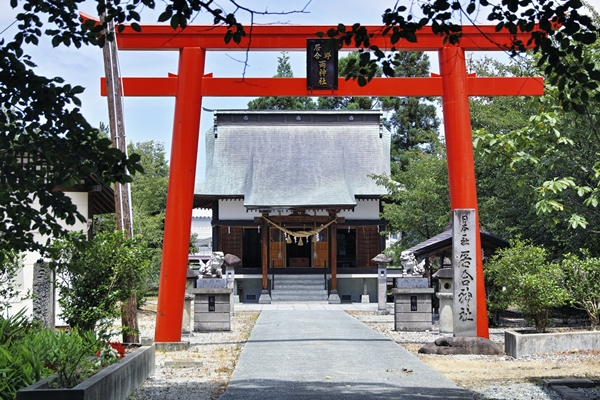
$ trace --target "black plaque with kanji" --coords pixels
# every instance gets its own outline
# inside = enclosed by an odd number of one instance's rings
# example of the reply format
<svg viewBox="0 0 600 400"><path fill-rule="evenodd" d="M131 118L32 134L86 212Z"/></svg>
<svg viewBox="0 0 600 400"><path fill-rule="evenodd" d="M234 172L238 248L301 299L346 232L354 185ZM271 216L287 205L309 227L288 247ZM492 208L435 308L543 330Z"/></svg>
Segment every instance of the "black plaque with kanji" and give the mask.
<svg viewBox="0 0 600 400"><path fill-rule="evenodd" d="M338 58L337 49L334 44L327 39L307 39L307 90L338 90Z"/></svg>

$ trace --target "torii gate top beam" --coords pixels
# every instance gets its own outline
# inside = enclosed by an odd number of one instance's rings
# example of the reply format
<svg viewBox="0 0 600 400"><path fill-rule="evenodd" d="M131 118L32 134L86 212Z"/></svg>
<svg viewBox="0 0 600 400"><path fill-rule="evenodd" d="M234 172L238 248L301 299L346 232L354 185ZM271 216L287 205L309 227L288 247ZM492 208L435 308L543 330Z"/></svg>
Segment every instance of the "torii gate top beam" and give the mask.
<svg viewBox="0 0 600 400"><path fill-rule="evenodd" d="M173 30L170 26L160 25L143 25L141 33L129 28L116 35L119 50L177 50L188 47L195 47L209 50L247 51L250 47L253 51L273 51L306 50L306 39L315 38L317 32L326 32L332 26L311 25L293 26L281 25L253 26L238 45L232 41L227 44L223 41L228 28L219 26L191 25L184 29ZM459 47L466 51L501 51L509 49L515 37L504 30L496 32L495 26L464 26ZM390 41L388 36L376 35L371 39L371 45L375 45L385 52L393 48L397 50L416 51L435 51L445 47L457 47L448 43L443 43L443 36L431 32L431 27L427 26L417 33L417 42L402 40L393 45ZM522 33L515 36L525 44L530 37L530 33ZM382 31L382 26L366 26L369 32L376 33ZM343 48L350 50L357 48L352 44Z"/></svg>

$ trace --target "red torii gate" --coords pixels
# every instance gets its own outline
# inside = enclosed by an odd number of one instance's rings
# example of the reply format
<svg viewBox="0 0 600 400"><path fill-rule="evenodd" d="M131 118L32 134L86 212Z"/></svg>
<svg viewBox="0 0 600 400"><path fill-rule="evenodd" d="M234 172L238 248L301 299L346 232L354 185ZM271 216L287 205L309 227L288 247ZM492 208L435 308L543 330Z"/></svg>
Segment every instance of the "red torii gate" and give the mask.
<svg viewBox="0 0 600 400"><path fill-rule="evenodd" d="M176 96L165 226L155 336L155 342L180 342L191 223L202 98L206 96L252 97L257 96L442 96L450 192L451 209L476 209L476 228L479 224L468 96L543 95L543 79L535 77L491 77L479 78L466 73L465 51L495 51L507 49L515 38L506 31L496 32L495 26L463 27L463 35L458 46L443 43L443 37L426 28L418 32L416 43L405 41L395 44L396 50L411 51L439 51L440 75L424 78L374 78L368 85L361 87L354 81L340 81L338 90L307 91L305 78L216 78L204 72L206 50L257 51L306 50L307 39L316 37L316 32L326 32L330 26L253 26L251 36L243 37L240 44L224 43L225 27L191 25L184 30L173 30L169 25L143 25L141 34L129 28L116 35L119 50L167 50L180 51L178 74L162 78L122 78L122 93L127 96ZM477 336L489 338L480 237L476 234L477 263L476 298ZM377 36L371 42L385 52L393 47L387 37ZM382 26L367 26L369 32L381 32ZM518 38L525 44L530 36L526 34L519 34ZM102 95L106 94L106 84L102 81Z"/></svg>

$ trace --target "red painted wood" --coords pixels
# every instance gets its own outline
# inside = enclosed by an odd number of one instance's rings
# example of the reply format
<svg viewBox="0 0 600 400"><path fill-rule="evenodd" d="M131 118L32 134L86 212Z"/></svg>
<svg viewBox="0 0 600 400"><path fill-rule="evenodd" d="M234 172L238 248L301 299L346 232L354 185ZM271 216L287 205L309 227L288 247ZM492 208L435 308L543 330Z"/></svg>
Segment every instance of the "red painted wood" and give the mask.
<svg viewBox="0 0 600 400"><path fill-rule="evenodd" d="M479 222L474 163L467 84L465 53L461 48L443 48L439 53L440 72L443 79L443 109L447 156L451 209L475 209L476 213L475 229L479 229ZM480 235L476 234L476 302L477 306L476 315L477 337L489 338L489 333L480 239Z"/></svg>
<svg viewBox="0 0 600 400"><path fill-rule="evenodd" d="M270 25L266 26L253 26L251 40L249 35L243 38L240 44L230 43L226 44L223 39L227 29L222 27L190 25L184 30L179 29L174 31L169 25L142 25L142 33L138 33L127 27L123 32L117 35L117 42L120 50L175 50L186 47L199 47L212 50L245 51L249 49L253 51L262 50L276 51L301 50L306 49L306 38L317 38L317 32L326 32L331 26ZM512 42L512 37L507 31L495 32L495 26L480 26L476 27L464 26L460 46L466 51L491 51L506 50ZM378 46L383 50L391 50L393 46L398 50L423 51L437 50L444 47L454 47L443 43L443 37L432 32L430 27L426 27L417 33L417 42L410 42L402 40L394 45L389 41L389 36L382 36L377 33L382 31L382 26L367 26L368 31L377 35L371 39L371 44ZM530 34L520 34L516 36L526 44ZM354 44L343 48L350 50L356 49Z"/></svg>
<svg viewBox="0 0 600 400"><path fill-rule="evenodd" d="M175 108L175 117L171 149L169 178L161 269L158 298L155 337L155 342L181 342L183 310L188 259L188 253L191 224L200 123L202 92L202 72L204 68L205 50L198 48L186 48L181 50L179 61L179 78Z"/></svg>
<svg viewBox="0 0 600 400"><path fill-rule="evenodd" d="M306 78L221 78L203 77L202 82L202 96L219 97L229 97L288 96L310 96L314 97L333 96L409 96L424 97L443 96L442 77L386 78L375 78L364 87L360 87L356 81L349 81L341 80L337 91L306 90ZM466 80L468 96L527 96L543 94L543 79L538 77L481 77L469 76ZM161 78L122 78L122 88L126 96L176 96L178 80L177 76ZM101 95L106 95L105 78L101 78Z"/></svg>

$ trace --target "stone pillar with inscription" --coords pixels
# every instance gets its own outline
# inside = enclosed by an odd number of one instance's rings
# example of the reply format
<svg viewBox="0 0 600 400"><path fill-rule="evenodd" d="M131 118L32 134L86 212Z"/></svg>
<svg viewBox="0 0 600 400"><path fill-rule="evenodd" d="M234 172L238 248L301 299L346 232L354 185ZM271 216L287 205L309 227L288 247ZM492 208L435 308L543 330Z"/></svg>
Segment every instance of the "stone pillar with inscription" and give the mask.
<svg viewBox="0 0 600 400"><path fill-rule="evenodd" d="M454 209L453 214L452 266L453 270L453 328L454 336L477 337L476 287L476 236L477 232L475 209Z"/></svg>
<svg viewBox="0 0 600 400"><path fill-rule="evenodd" d="M33 265L34 269L32 289L33 299L32 319L41 322L45 328L54 329L55 325L55 315L53 274L49 266L41 259Z"/></svg>

